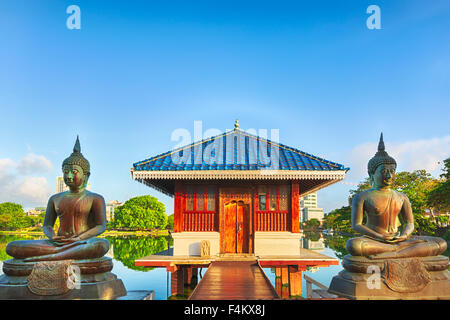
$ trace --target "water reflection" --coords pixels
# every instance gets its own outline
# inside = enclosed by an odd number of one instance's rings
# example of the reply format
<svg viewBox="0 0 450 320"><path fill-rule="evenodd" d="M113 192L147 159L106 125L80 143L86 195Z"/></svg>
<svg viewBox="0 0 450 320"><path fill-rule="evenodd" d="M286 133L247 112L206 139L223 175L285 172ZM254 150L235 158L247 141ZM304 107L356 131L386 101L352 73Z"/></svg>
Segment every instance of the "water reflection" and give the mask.
<svg viewBox="0 0 450 320"><path fill-rule="evenodd" d="M106 237L111 244L114 259L122 262L128 269L146 272L153 270L155 268L151 268L136 266L134 264L135 260L140 258L160 252L168 249L172 241L173 241L171 237Z"/></svg>

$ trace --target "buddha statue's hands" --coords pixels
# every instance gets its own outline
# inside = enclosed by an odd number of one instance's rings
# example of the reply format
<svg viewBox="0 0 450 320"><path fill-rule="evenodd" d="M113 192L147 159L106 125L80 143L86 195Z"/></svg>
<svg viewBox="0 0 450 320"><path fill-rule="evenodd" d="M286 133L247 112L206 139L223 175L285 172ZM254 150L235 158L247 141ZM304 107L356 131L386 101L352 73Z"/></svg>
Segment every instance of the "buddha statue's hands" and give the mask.
<svg viewBox="0 0 450 320"><path fill-rule="evenodd" d="M396 243L404 241L408 239L408 236L403 234L402 236L399 231L390 239L386 239L385 241L389 243Z"/></svg>
<svg viewBox="0 0 450 320"><path fill-rule="evenodd" d="M62 246L70 244L77 242L79 242L82 240L77 236L66 237L64 236L53 236L51 240L54 243L59 246Z"/></svg>

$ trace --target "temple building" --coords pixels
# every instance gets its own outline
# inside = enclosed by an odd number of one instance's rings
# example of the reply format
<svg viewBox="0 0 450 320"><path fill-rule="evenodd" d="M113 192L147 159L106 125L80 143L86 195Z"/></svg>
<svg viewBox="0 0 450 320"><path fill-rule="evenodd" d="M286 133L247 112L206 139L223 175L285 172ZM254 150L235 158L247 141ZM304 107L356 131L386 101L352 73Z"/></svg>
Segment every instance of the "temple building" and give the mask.
<svg viewBox="0 0 450 320"><path fill-rule="evenodd" d="M131 169L131 177L174 198L174 231L172 235L174 241L173 256L191 256L200 255L201 245L206 241L209 245L210 255L226 254L275 255L298 255L301 246L301 237L299 227L300 217L299 202L300 198L344 179L347 169L343 165L323 159L277 142L251 134L240 129L236 123L234 129L213 137L201 140L162 154L134 163Z"/></svg>

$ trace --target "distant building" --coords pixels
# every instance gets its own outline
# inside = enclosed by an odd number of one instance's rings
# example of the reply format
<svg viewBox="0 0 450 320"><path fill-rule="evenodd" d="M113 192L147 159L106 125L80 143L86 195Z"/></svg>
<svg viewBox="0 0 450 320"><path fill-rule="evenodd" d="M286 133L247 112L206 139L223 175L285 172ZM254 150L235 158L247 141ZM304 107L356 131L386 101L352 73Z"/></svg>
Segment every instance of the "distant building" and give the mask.
<svg viewBox="0 0 450 320"><path fill-rule="evenodd" d="M28 216L38 216L42 213L45 212L46 208L42 207L37 207L39 208L32 209L27 211L26 214Z"/></svg>
<svg viewBox="0 0 450 320"><path fill-rule="evenodd" d="M441 222L442 221L438 218L441 217L447 217L447 220L450 220L450 212L442 212L430 211L429 209L425 209L424 216L428 218L440 227L448 227L449 223L449 221L445 221Z"/></svg>
<svg viewBox="0 0 450 320"><path fill-rule="evenodd" d="M318 208L317 199L317 193L315 192L307 195L301 198L300 197L299 203L300 202L299 206L301 219L302 222L305 222L314 218L320 221L321 225L322 224L324 217L324 213L323 208Z"/></svg>
<svg viewBox="0 0 450 320"><path fill-rule="evenodd" d="M115 208L116 208L123 205L123 203L116 200L111 200L113 201L109 201L106 205L106 217L108 222L114 219L114 214Z"/></svg>
<svg viewBox="0 0 450 320"><path fill-rule="evenodd" d="M69 187L64 183L64 180L62 176L60 176L56 178L56 192L54 193L59 193L67 191L69 191ZM91 186L89 182L88 183L86 189L89 190Z"/></svg>
<svg viewBox="0 0 450 320"><path fill-rule="evenodd" d="M64 192L69 190L69 189L64 182L63 176L62 178L61 176L56 178L56 192L54 193L59 193Z"/></svg>

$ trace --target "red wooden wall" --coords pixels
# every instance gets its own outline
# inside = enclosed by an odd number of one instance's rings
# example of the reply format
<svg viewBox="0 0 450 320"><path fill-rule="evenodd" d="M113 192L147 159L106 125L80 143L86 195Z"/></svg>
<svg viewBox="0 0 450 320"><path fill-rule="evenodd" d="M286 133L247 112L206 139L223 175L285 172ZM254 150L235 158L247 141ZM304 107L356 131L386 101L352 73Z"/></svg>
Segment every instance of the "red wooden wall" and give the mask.
<svg viewBox="0 0 450 320"><path fill-rule="evenodd" d="M288 196L288 210L259 210L257 188L253 188L249 187L249 189L254 189L253 200L253 218L255 231L289 231L295 233L299 233L299 185L298 181L292 181L289 188L290 192ZM216 190L215 211L200 210L186 211L186 189L182 182L176 182L175 187L174 212L174 232L191 231L219 231L219 196L218 187ZM278 190L277 197L277 208L280 208L280 196ZM269 205L269 192L267 196L266 204ZM194 196L194 203L196 203L196 196Z"/></svg>

